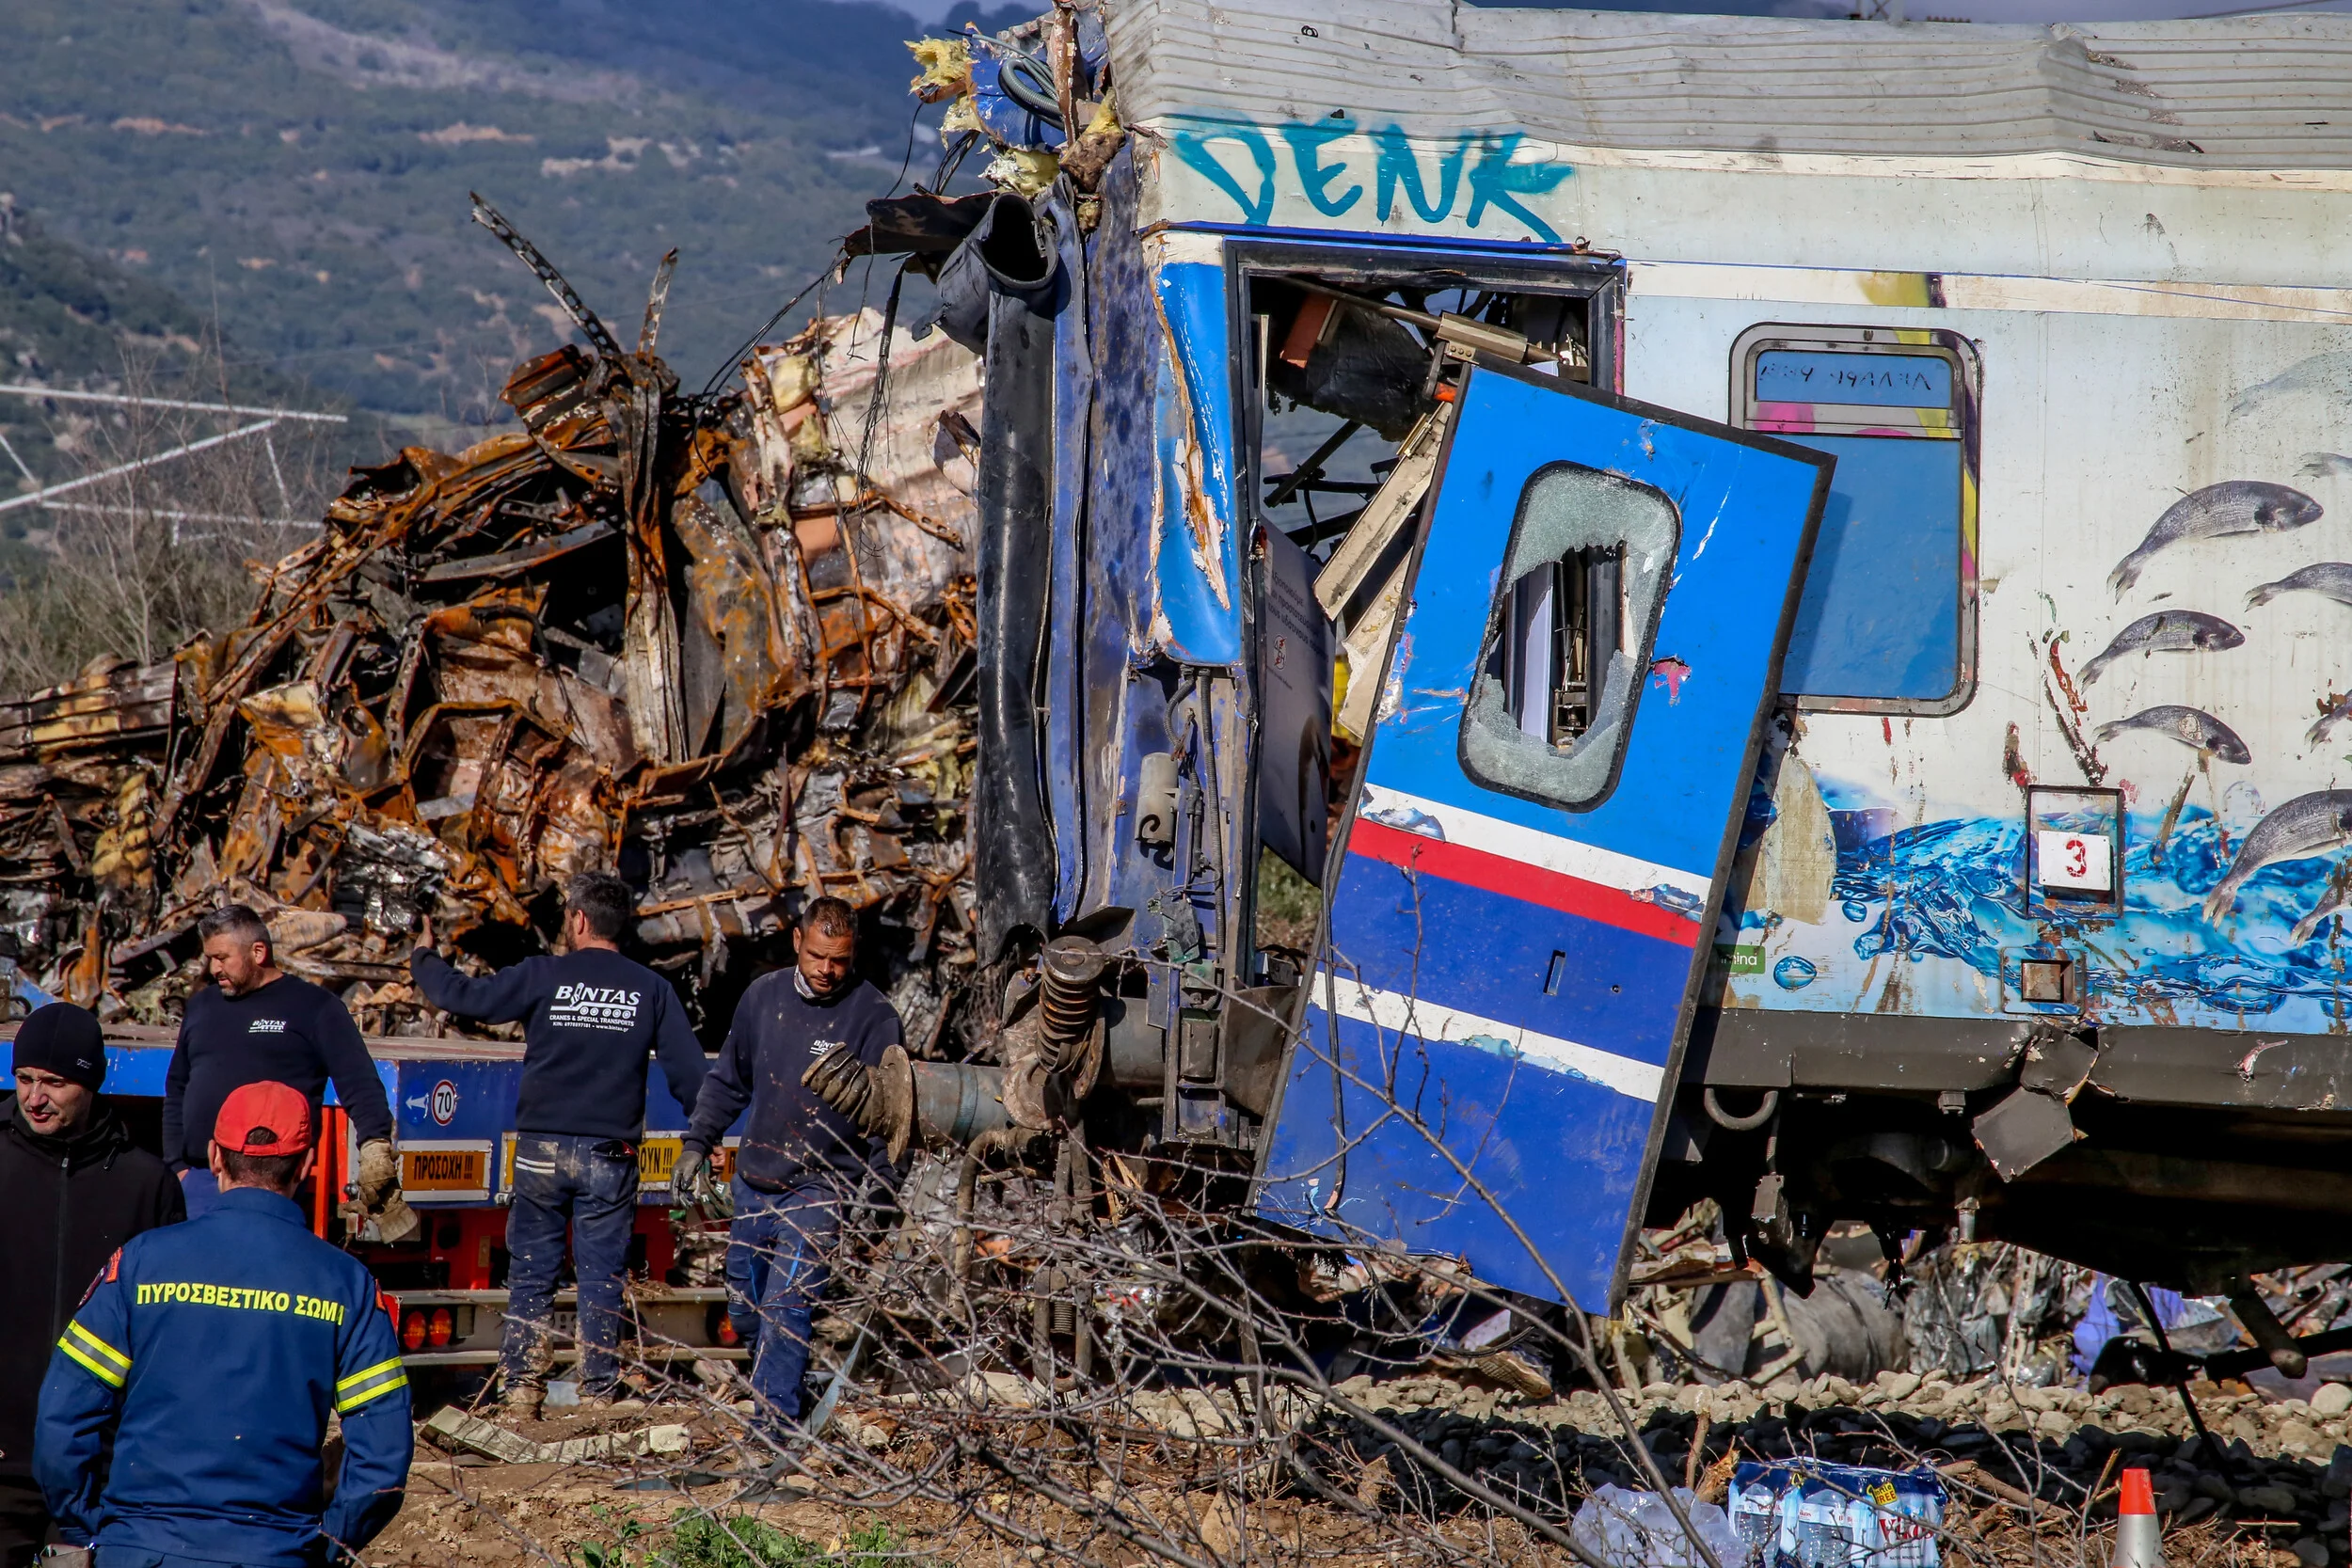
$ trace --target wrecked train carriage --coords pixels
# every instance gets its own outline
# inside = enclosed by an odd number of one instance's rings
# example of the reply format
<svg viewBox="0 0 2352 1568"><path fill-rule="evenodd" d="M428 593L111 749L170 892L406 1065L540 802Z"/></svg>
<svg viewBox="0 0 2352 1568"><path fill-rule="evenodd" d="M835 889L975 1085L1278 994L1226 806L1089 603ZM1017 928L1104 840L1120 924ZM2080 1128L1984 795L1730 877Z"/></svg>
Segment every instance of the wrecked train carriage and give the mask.
<svg viewBox="0 0 2352 1568"><path fill-rule="evenodd" d="M1136 0L923 53L922 93L958 99L947 124L995 149L993 197L876 203L868 247L914 253L941 281L944 324L985 353L993 419L979 461L977 872L984 958L1044 956L1008 994L1007 1103L1024 1125L1251 1174L1253 1212L1302 1233L1460 1259L1495 1284L1602 1309L1622 1294L1633 1226L1718 1196L1740 1244L1801 1288L1831 1221L2012 1239L2113 1272L2209 1289L2328 1250L2343 1189L2342 800L2325 746L2347 710L2331 667L2339 317L2352 283L2328 241L2347 199L2342 82L2296 60L2352 49L2341 22L2312 18L1963 30L1390 7L1376 31L1294 8L1243 15L1180 0ZM1253 906L1267 851L1324 888L1327 921L1312 958L1259 945ZM1644 61L1657 48L1704 78L1661 119ZM870 1106L924 1105L921 1067ZM1956 83L2000 84L1963 113Z"/></svg>
<svg viewBox="0 0 2352 1568"><path fill-rule="evenodd" d="M501 961L539 945L560 879L585 866L615 866L644 889L640 937L691 995L740 986L751 954L814 891L845 896L895 936L876 948L917 1022L937 1032L967 951L961 812L971 749L959 690L973 660L966 457L939 429L970 429L978 415L978 370L956 344L897 334L883 396L874 397L882 322L868 313L824 322L746 362L742 389L713 400L680 400L659 359L602 360L568 347L518 368L505 393L523 423L455 456L415 449L355 476L320 537L267 570L249 625L151 671L104 670L14 706L8 768L10 913L24 965L57 993L162 1023L195 977L193 921L226 889L263 908L289 968L338 987L373 1034L435 1033L405 980L405 936L431 912L483 958Z"/></svg>

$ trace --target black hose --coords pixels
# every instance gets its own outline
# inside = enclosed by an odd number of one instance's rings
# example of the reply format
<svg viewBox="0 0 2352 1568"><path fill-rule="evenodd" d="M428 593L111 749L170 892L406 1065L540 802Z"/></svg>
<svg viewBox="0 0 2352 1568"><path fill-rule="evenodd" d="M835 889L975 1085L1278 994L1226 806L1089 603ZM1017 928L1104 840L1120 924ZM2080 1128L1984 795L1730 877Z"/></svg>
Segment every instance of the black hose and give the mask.
<svg viewBox="0 0 2352 1568"><path fill-rule="evenodd" d="M1031 56L1007 49L1000 57L999 84L1006 97L1024 109L1056 128L1067 131L1059 107L1058 97L1049 70Z"/></svg>

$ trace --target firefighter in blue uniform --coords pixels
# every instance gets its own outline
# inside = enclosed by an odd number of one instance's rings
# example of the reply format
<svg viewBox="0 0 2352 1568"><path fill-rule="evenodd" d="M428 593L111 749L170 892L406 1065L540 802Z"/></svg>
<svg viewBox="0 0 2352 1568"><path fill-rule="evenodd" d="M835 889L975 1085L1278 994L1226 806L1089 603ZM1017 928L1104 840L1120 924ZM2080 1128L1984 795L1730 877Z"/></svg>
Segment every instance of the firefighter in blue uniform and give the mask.
<svg viewBox="0 0 2352 1568"><path fill-rule="evenodd" d="M234 1089L220 1111L208 1154L222 1196L203 1218L135 1236L108 1261L60 1338L40 1391L33 1468L53 1513L72 1539L95 1544L97 1564L144 1568L317 1568L363 1548L398 1513L411 1456L410 1402L394 1325L366 1268L311 1234L291 1196L311 1167L310 1106L300 1089L266 1081ZM322 1448L330 1413L340 1415L345 1452L332 1503L324 1502Z"/></svg>

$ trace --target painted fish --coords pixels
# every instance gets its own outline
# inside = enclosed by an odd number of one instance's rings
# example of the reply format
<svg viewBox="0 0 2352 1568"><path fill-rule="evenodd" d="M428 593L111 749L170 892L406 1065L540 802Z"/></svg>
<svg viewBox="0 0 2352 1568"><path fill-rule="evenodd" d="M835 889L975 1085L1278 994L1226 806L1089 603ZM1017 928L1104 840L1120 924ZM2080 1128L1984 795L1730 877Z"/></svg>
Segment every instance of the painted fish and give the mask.
<svg viewBox="0 0 2352 1568"><path fill-rule="evenodd" d="M2079 682L2086 687L2096 681L2108 665L2133 653L2219 651L2241 646L2245 635L2232 624L2201 611L2168 609L2140 618L2123 629L2103 652L2084 666Z"/></svg>
<svg viewBox="0 0 2352 1568"><path fill-rule="evenodd" d="M2258 607L2286 593L2296 592L2315 593L2347 606L2352 606L2352 562L2325 562L2306 566L2279 580L2258 586L2248 594L2248 609Z"/></svg>
<svg viewBox="0 0 2352 1568"><path fill-rule="evenodd" d="M2314 747L2323 742L2337 724L2352 718L2352 691L2340 695L2332 694L2325 700L2321 716L2306 734L2307 747Z"/></svg>
<svg viewBox="0 0 2352 1568"><path fill-rule="evenodd" d="M2309 356L2265 381L2248 388L2234 399L2230 414L2233 419L2243 417L2274 397L2301 393L2316 393L2352 402L2352 353L2334 351Z"/></svg>
<svg viewBox="0 0 2352 1568"><path fill-rule="evenodd" d="M2290 933L2289 945L2298 947L2310 940L2332 917L2345 914L2352 904L2352 891L2339 886L2324 893L2318 905L2299 921Z"/></svg>
<svg viewBox="0 0 2352 1568"><path fill-rule="evenodd" d="M2209 922L2217 922L2233 909L2237 892L2248 879L2267 865L2322 855L2352 843L2352 790L2326 790L2296 797L2265 816L2246 838L2229 871L2204 899L2204 915Z"/></svg>
<svg viewBox="0 0 2352 1568"><path fill-rule="evenodd" d="M2232 480L2200 488L2168 506L2138 546L2116 565L2107 582L2117 597L2135 584L2147 561L2171 545L2194 540L2290 531L2316 522L2325 511L2318 501L2291 487L2264 481Z"/></svg>
<svg viewBox="0 0 2352 1568"><path fill-rule="evenodd" d="M2236 764L2251 763L2250 752L2241 738L2225 723L2202 710L2184 705L2166 705L2149 707L2128 718L2099 726L2095 737L2103 743L2128 730L2144 730L2170 736L2222 761Z"/></svg>
<svg viewBox="0 0 2352 1568"><path fill-rule="evenodd" d="M2302 467L2299 471L2303 476L2322 478L2335 476L2352 475L2352 456L2328 452L2308 452L2303 455Z"/></svg>

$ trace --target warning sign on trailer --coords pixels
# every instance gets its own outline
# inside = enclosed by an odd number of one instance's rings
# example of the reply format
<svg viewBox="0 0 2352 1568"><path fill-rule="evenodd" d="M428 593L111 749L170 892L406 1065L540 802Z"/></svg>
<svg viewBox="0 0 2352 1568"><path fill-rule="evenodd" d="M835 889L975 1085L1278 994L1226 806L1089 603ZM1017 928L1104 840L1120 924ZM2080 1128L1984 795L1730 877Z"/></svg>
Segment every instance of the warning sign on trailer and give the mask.
<svg viewBox="0 0 2352 1568"><path fill-rule="evenodd" d="M483 1202L489 1197L490 1148L486 1142L410 1141L401 1148L403 1193L413 1202Z"/></svg>

